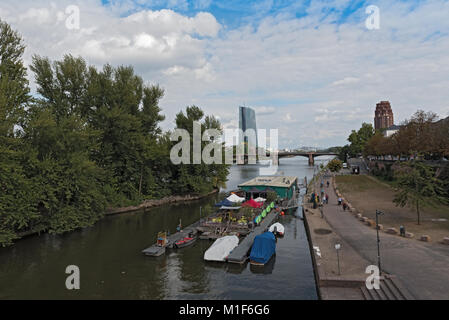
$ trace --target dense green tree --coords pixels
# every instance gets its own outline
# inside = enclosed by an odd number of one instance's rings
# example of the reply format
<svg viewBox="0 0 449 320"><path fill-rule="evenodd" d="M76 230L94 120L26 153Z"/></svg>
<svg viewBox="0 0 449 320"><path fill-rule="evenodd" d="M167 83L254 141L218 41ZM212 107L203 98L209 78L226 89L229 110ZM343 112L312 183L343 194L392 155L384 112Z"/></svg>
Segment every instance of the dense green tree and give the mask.
<svg viewBox="0 0 449 320"><path fill-rule="evenodd" d="M23 160L26 154L23 142L20 138L22 131L21 125L24 121L26 107L30 100L28 82L26 78L26 69L23 64L22 58L25 48L21 36L8 25L0 20L0 244L10 244L13 239L17 237L15 233L29 226L38 215L33 205L34 195L34 186L27 178L24 171Z"/></svg>
<svg viewBox="0 0 449 320"><path fill-rule="evenodd" d="M353 130L348 138L349 143L350 141L349 149L349 153L351 157L355 157L363 153L364 151L365 146L367 142L375 133L374 129L372 125L367 123L363 123L361 128L357 131Z"/></svg>
<svg viewBox="0 0 449 320"><path fill-rule="evenodd" d="M175 188L175 193L202 193L210 191L214 188L224 187L229 171L229 166L225 164L225 153L224 144L218 141L214 141L214 137L209 137L208 141L201 141L201 150L208 144L213 143L218 143L221 150L221 155L219 163L205 164L202 158L199 164L193 164L194 142L194 134L193 123L196 122L200 123L201 133L201 140L206 130L211 129L217 130L222 134L222 129L219 120L212 116L206 116L203 120L204 113L199 107L195 106L186 107L186 114L182 111L177 114L175 120L177 129L184 129L190 134L190 164L181 164L174 169L174 177L177 182ZM214 155L212 151L212 156Z"/></svg>
<svg viewBox="0 0 449 320"><path fill-rule="evenodd" d="M146 199L159 198L173 194L206 193L225 184L229 169L224 163L224 152L220 152L223 162L209 163L202 161L197 165L174 165L170 159L170 152L174 144L170 139L170 132L163 133L159 125L164 120L159 103L165 91L157 85L147 86L130 66L113 67L107 64L100 70L87 64L83 58L66 55L59 61L50 61L47 57L33 56L30 68L34 73L38 96L32 99L22 60L24 49L21 36L0 20L0 245L9 245L24 232L44 231L60 233L91 225L101 218L106 208L136 204ZM177 127L186 129L192 134L194 121L200 122L201 133L205 133L207 129L216 129L221 135L221 124L215 117L205 115L200 108L193 106L178 114L176 121ZM216 135L205 135L205 141L201 141L201 150L209 143L219 147L208 150L213 155L224 147Z"/></svg>
<svg viewBox="0 0 449 320"><path fill-rule="evenodd" d="M342 162L346 162L348 161L348 157L350 154L350 146L348 145L344 145L346 146L341 147L338 153L338 157Z"/></svg>
<svg viewBox="0 0 449 320"><path fill-rule="evenodd" d="M399 189L393 201L398 206L404 207L404 206L408 205L416 210L417 218L417 223L420 224L421 219L420 215L422 206L432 206L436 204L446 202L445 198L441 196L443 194L442 183L438 178L436 178L434 170L430 167L419 161L411 161L411 162L401 164L401 170L396 173L397 177L397 188Z"/></svg>
<svg viewBox="0 0 449 320"><path fill-rule="evenodd" d="M155 155L159 154L158 138L161 133L158 123L163 120L158 103L164 92L159 86L144 87L142 78L134 74L133 67L122 67L114 68L106 64L102 71L87 66L84 60L67 55L62 60L51 63L48 59L37 56L33 57L32 69L35 73L42 104L56 115L57 122L69 116L79 117L86 127L86 133L90 136L89 149L90 157L100 168L104 169L108 178L107 184L108 198L112 205L121 205L135 203L142 200L145 196L156 197L164 192L156 192L162 184L154 168L158 160Z"/></svg>
<svg viewBox="0 0 449 320"><path fill-rule="evenodd" d="M335 159L334 159L330 161L329 162L327 166L331 172L338 172L343 168L343 164L341 160Z"/></svg>

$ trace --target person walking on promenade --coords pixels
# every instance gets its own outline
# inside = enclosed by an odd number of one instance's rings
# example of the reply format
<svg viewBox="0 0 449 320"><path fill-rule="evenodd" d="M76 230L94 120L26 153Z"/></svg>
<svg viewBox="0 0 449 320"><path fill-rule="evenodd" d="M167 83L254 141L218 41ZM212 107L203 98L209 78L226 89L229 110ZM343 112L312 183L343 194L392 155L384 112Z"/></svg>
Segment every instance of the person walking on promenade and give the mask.
<svg viewBox="0 0 449 320"><path fill-rule="evenodd" d="M330 203L329 202L329 196L326 192L325 196L326 198L326 204Z"/></svg>
<svg viewBox="0 0 449 320"><path fill-rule="evenodd" d="M341 205L342 203L342 199L340 196L338 199L338 205Z"/></svg>
<svg viewBox="0 0 449 320"><path fill-rule="evenodd" d="M343 205L343 210L346 211L347 207L348 207L346 202L344 202Z"/></svg>
<svg viewBox="0 0 449 320"><path fill-rule="evenodd" d="M328 180L327 182L327 187L328 189L330 184Z"/></svg>

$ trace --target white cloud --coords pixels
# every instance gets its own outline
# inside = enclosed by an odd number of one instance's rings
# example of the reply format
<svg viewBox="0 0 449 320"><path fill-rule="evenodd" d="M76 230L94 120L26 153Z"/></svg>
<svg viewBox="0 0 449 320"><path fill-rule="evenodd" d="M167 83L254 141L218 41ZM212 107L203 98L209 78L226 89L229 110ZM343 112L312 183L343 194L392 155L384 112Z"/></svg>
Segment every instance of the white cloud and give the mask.
<svg viewBox="0 0 449 320"><path fill-rule="evenodd" d="M289 112L288 111L282 119L282 122L289 124L287 123L293 123L297 122L297 118L293 116L291 116L293 115ZM286 133L284 132L283 132L284 134Z"/></svg>
<svg viewBox="0 0 449 320"><path fill-rule="evenodd" d="M55 20L51 19L50 12L50 10L43 8L35 9L37 8L30 8L24 13L19 15L19 21L22 22L29 20L39 24L44 24L53 22L54 24Z"/></svg>
<svg viewBox="0 0 449 320"><path fill-rule="evenodd" d="M354 84L360 82L360 79L353 77L346 77L343 79L339 80L332 83L332 85L337 86L343 85Z"/></svg>
<svg viewBox="0 0 449 320"><path fill-rule="evenodd" d="M111 9L103 8L100 0L62 1L50 6L45 0L25 1L1 0L0 16L23 34L27 46L25 63L29 63L32 54L46 55L53 59L60 59L65 52L83 56L90 63L99 66L105 63L133 65L138 73L149 83L158 83L167 90L161 105L167 117L163 127L172 128L175 114L187 105L195 104L203 108L207 114L219 115L226 127L238 126L238 107L243 101L257 109L258 128L279 128L280 136L291 137L280 142L280 147L306 146L310 140L322 146L343 144L350 131L360 126L363 121L372 122L376 103L382 100L390 100L397 122L407 118L419 108L435 111L442 116L448 116L449 86L449 35L449 1L430 0L411 10L408 2L378 1L381 17L380 30L368 31L364 24L366 16L363 7L344 24L335 24L336 12L323 17L323 8L330 5L342 9L348 1L338 0L328 2L312 1L307 10L308 16L297 20L286 7L280 13L263 18L255 25L253 20L235 30L220 24L211 13L201 12L193 16L183 15L172 10L153 11L149 10L136 11L136 5L130 1L115 2ZM65 29L65 6L76 3L80 8L80 30ZM197 0L192 6L202 9L210 7L210 0ZM272 8L271 0L257 4L266 12ZM172 6L185 7L184 1L175 1ZM123 18L123 12L136 12Z"/></svg>
<svg viewBox="0 0 449 320"><path fill-rule="evenodd" d="M260 107L255 107L253 108L258 116L269 115L273 114L278 110L274 107L264 106L258 106Z"/></svg>
<svg viewBox="0 0 449 320"><path fill-rule="evenodd" d="M158 44L158 41L151 35L144 33L143 33L136 36L134 41L137 48L144 48L148 49L152 48L159 47L159 48L161 52L164 51L160 49L164 49Z"/></svg>

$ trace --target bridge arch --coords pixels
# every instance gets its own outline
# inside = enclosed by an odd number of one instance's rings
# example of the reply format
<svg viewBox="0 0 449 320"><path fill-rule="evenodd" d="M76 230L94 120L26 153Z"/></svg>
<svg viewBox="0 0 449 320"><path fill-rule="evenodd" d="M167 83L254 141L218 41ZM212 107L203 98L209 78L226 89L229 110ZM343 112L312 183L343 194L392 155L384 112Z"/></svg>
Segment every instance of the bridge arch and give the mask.
<svg viewBox="0 0 449 320"><path fill-rule="evenodd" d="M281 158L293 156L300 156L307 157L309 161L309 166L314 166L315 162L315 158L321 156L337 156L339 155L335 153L317 152L296 152L292 151L294 152L279 152L278 155L279 160Z"/></svg>

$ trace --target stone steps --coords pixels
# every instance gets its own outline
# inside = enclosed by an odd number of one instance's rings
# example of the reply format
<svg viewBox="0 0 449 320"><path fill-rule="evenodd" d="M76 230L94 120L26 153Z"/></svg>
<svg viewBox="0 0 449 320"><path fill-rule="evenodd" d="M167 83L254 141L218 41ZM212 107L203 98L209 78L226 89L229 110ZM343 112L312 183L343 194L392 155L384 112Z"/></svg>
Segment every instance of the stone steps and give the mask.
<svg viewBox="0 0 449 320"><path fill-rule="evenodd" d="M360 289L365 300L413 300L413 297L409 294L407 290L398 283L393 276L387 276L381 278L380 286L380 290L374 289L370 290L366 288L366 286L361 287Z"/></svg>

